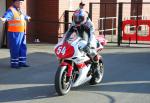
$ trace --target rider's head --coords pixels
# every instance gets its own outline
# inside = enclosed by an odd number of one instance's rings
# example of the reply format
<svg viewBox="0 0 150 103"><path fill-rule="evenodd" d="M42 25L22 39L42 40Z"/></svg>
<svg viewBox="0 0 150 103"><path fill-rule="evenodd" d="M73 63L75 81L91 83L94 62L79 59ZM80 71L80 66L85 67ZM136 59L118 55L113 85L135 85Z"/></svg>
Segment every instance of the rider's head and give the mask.
<svg viewBox="0 0 150 103"><path fill-rule="evenodd" d="M76 25L80 25L85 23L86 21L86 13L85 12L81 10L77 10L74 14L73 17L73 21L74 21Z"/></svg>

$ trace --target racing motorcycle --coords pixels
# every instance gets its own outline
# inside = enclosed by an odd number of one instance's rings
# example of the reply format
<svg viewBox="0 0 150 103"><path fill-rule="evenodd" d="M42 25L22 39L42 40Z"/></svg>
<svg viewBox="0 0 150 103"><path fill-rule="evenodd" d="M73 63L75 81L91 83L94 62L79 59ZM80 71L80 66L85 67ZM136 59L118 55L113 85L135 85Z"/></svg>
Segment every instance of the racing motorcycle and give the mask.
<svg viewBox="0 0 150 103"><path fill-rule="evenodd" d="M76 87L88 82L92 85L93 85L97 84L101 82L104 74L104 65L102 60L102 56L100 55L100 51L102 50L104 45L106 45L107 41L103 38L105 37L98 36L97 39L97 44L96 53L97 51L99 58L98 69L99 76L97 77L95 72L95 64L92 60L88 55L87 53L83 51L84 48L87 44L87 42L74 34L75 35L71 34L73 35L65 42L64 43L65 37L55 46L54 50L57 57L59 61L59 66L55 75L55 88L58 95L65 95L69 92L72 87Z"/></svg>

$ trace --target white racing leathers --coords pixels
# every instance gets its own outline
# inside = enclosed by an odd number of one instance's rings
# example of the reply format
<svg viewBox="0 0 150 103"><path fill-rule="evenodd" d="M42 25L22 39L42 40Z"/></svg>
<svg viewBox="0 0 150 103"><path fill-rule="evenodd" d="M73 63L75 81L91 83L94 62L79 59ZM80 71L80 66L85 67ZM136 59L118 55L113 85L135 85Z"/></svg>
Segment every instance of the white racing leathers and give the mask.
<svg viewBox="0 0 150 103"><path fill-rule="evenodd" d="M94 26L92 22L88 17L85 23L80 25L81 26L76 26L74 22L72 23L70 27L66 33L65 37L66 39L67 40L71 35L72 34L75 32L77 32L75 33L83 39L87 41L88 45L87 47L86 45L86 50L87 50L86 52L92 57L90 58L95 58L93 57L97 56L96 48L97 46L97 41L95 35L95 30ZM94 62L97 62L97 59L96 61L93 59Z"/></svg>
<svg viewBox="0 0 150 103"><path fill-rule="evenodd" d="M90 41L89 39L90 45L90 46L96 48L97 44L97 41L95 35L95 29L93 24L91 20L89 18L85 24L86 25L90 28L90 39L89 37Z"/></svg>
<svg viewBox="0 0 150 103"><path fill-rule="evenodd" d="M94 34L95 30L94 26L92 22L89 18L88 18L86 22L84 24L80 24L82 25L78 27L78 25L77 27L73 21L70 27L66 33L66 35L65 33L66 39L70 37L72 33L77 31L78 33L77 32L78 36L79 36L83 39L87 41L89 44L90 42L90 47L92 47L96 48L97 44L97 41L95 37L95 32Z"/></svg>

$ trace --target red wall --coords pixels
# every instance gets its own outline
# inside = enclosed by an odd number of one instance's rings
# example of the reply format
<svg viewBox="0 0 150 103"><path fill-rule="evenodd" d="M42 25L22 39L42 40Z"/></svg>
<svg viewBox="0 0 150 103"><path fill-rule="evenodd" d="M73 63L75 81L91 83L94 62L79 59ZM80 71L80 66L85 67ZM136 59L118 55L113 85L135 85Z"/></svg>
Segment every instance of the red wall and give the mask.
<svg viewBox="0 0 150 103"><path fill-rule="evenodd" d="M30 42L34 41L35 37L38 37L41 42L56 43L57 43L58 27L58 0L42 0L44 1L38 0L27 0L27 10L28 16L29 14L32 18L31 22L29 23L28 24L28 39Z"/></svg>

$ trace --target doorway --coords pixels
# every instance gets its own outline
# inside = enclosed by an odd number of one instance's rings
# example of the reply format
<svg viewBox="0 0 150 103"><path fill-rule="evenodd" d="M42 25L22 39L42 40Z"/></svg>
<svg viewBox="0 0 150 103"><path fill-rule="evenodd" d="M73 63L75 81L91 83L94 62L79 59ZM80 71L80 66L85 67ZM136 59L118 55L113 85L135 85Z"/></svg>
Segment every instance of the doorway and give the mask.
<svg viewBox="0 0 150 103"><path fill-rule="evenodd" d="M131 0L131 16L141 16L142 14L142 6L143 0Z"/></svg>
<svg viewBox="0 0 150 103"><path fill-rule="evenodd" d="M100 18L103 18L104 22L104 27L100 27L100 28L105 30L106 29L111 29L112 27L112 21L113 23L114 28L116 27L116 21L114 21L111 19L107 19L109 16L109 18L113 18L117 16L117 11L116 13L117 9L117 3L116 5L117 1L118 0L100 0ZM104 35L111 35L112 33L112 31L104 31ZM116 31L114 30L114 34Z"/></svg>

